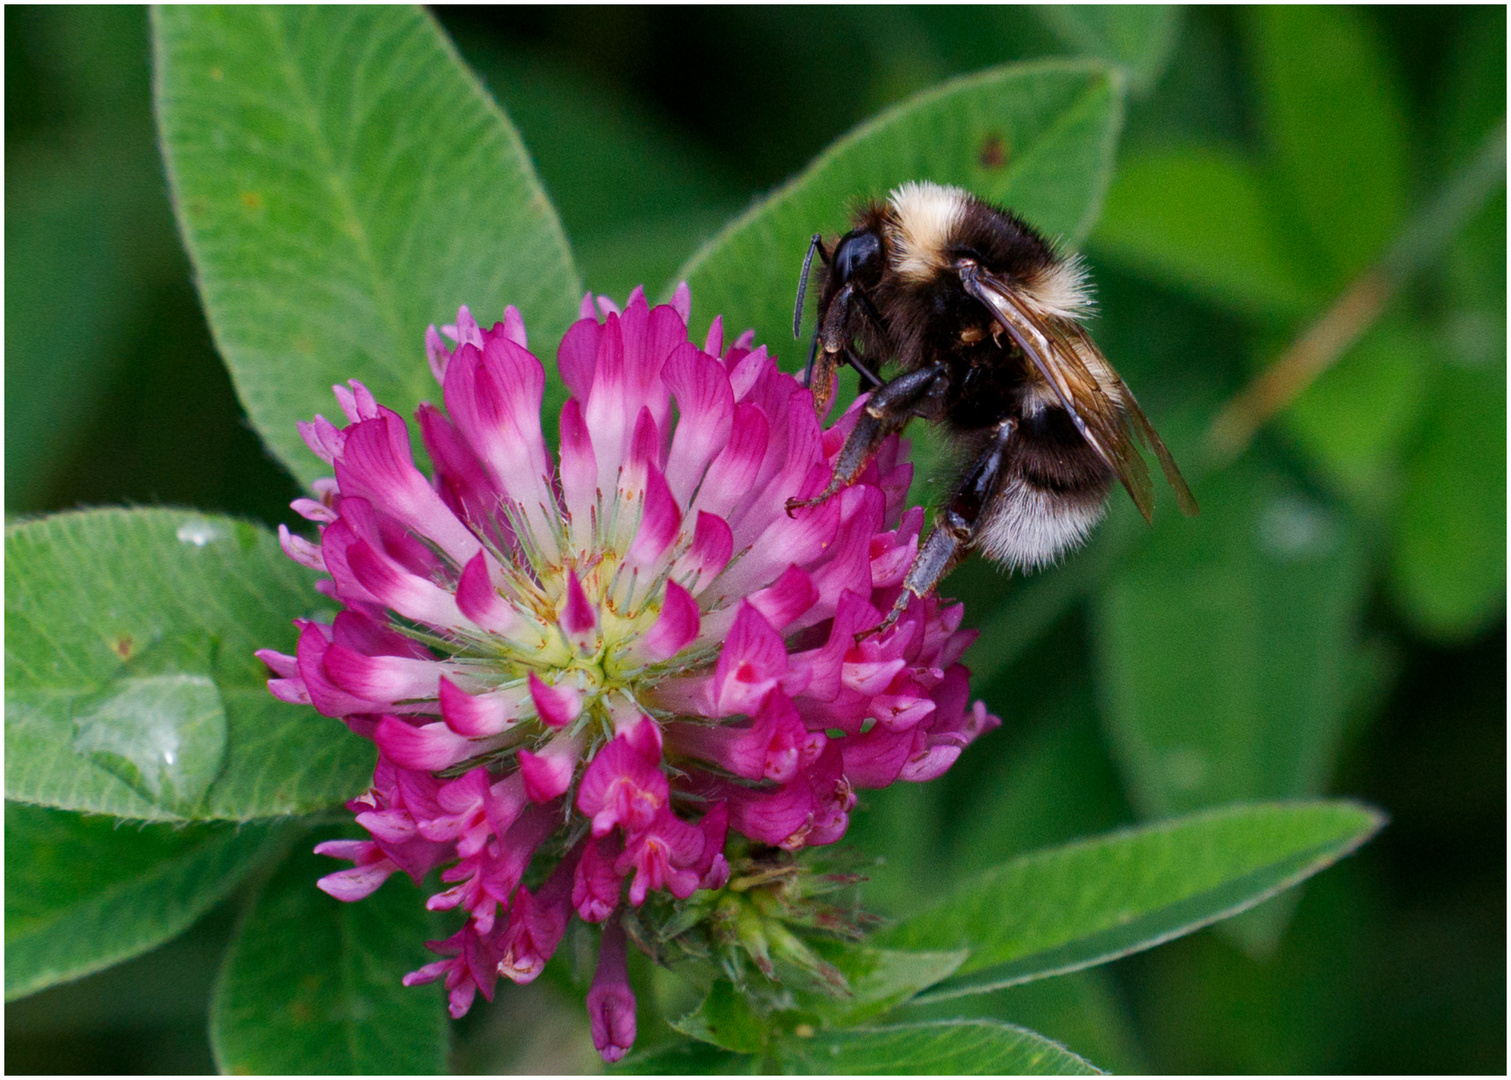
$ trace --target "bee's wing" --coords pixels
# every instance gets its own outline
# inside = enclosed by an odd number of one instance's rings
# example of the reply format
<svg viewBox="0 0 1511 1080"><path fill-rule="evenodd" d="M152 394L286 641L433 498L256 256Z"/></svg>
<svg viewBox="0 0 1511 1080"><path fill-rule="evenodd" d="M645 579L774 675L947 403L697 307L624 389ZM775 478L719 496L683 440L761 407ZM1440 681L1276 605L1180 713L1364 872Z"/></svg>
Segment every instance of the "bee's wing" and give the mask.
<svg viewBox="0 0 1511 1080"><path fill-rule="evenodd" d="M1133 431L1141 442L1155 453L1166 479L1176 496L1178 505L1184 515L1193 517L1198 511L1198 505L1170 452L1142 410L1131 390L1102 355L1083 328L1076 324L1061 322L1050 332L1074 339L1082 349L1090 350L1100 361L1101 374L1096 377L1104 382L1108 376L1116 386L1121 397L1124 429Z"/></svg>
<svg viewBox="0 0 1511 1080"><path fill-rule="evenodd" d="M1046 319L1029 311L1005 283L972 267L960 273L966 290L982 302L1050 386L1086 441L1123 483L1145 520L1152 520L1153 493L1148 469L1129 436L1132 431L1154 450L1184 514L1195 514L1197 505L1173 458L1124 383L1083 330L1070 320Z"/></svg>

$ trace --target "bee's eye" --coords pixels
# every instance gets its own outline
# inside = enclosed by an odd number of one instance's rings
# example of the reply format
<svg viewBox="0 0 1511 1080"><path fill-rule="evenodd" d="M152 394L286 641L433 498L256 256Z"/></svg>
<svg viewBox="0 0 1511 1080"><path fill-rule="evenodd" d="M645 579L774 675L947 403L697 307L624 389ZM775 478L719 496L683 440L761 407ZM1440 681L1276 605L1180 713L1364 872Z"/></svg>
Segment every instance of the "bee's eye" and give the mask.
<svg viewBox="0 0 1511 1080"><path fill-rule="evenodd" d="M834 274L839 282L846 283L858 277L872 282L879 276L881 265L881 244L879 236L873 231L856 230L846 234L837 244L833 257Z"/></svg>

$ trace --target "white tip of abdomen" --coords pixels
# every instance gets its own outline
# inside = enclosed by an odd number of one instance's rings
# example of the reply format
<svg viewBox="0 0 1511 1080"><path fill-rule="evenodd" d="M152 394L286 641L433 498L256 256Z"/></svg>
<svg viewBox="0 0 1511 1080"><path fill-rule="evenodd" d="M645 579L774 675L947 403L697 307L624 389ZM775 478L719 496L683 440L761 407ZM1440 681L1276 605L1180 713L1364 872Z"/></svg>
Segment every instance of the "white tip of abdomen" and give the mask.
<svg viewBox="0 0 1511 1080"><path fill-rule="evenodd" d="M1062 496L1055 497L1016 478L999 495L977 537L977 547L988 557L1012 570L1033 570L1053 563L1063 554L1081 545L1106 513L1106 500L1068 500Z"/></svg>

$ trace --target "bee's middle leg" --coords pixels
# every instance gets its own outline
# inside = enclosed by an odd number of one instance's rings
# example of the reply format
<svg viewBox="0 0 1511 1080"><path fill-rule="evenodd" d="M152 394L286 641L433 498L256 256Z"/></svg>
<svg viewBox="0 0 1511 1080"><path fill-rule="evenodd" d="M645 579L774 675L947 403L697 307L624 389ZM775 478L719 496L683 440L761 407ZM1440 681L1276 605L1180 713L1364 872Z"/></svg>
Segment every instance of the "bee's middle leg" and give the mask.
<svg viewBox="0 0 1511 1080"><path fill-rule="evenodd" d="M861 636L883 633L897 621L913 597L922 598L934 590L945 575L963 560L975 543L988 506L1000 492L1013 436L1017 425L1015 420L1008 418L999 423L991 440L969 469L948 505L938 512L933 528L922 544L904 579L902 590L885 620Z"/></svg>
<svg viewBox="0 0 1511 1080"><path fill-rule="evenodd" d="M942 392L949 374L945 364L936 364L901 376L881 386L870 397L835 460L831 481L822 493L810 499L789 499L786 505L789 514L800 508L820 504L856 479L875 455L886 437L902 429L908 421L919 414L922 405Z"/></svg>

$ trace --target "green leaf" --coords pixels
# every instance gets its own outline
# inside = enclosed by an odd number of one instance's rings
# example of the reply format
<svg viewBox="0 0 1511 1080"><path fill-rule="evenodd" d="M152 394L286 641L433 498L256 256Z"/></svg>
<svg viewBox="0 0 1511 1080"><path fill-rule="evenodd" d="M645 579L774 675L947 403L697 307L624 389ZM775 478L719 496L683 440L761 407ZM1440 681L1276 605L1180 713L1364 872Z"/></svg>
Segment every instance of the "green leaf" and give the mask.
<svg viewBox="0 0 1511 1080"><path fill-rule="evenodd" d="M7 1000L94 972L147 951L179 934L235 887L263 858L283 845L284 831L267 827L219 825L176 828L160 825L123 829L118 822L7 802L5 806L5 975Z"/></svg>
<svg viewBox="0 0 1511 1080"><path fill-rule="evenodd" d="M157 114L175 207L214 336L253 424L282 462L307 483L325 468L304 446L293 424L332 407L330 385L360 378L383 403L406 415L424 397L439 397L425 360L425 327L451 323L463 303L486 325L502 317L506 303L519 307L536 342L554 342L574 316L580 292L565 238L513 126L485 93L430 18L412 7L171 7L153 11Z"/></svg>
<svg viewBox="0 0 1511 1080"><path fill-rule="evenodd" d="M1148 92L1158 80L1169 61L1179 35L1181 9L1168 5L1052 5L1033 9L1060 39L1080 52L1117 64L1128 73L1132 87L1142 94Z"/></svg>
<svg viewBox="0 0 1511 1080"><path fill-rule="evenodd" d="M1390 565L1392 593L1414 624L1422 631L1442 640L1463 639L1505 614L1506 552L1506 372L1503 359L1489 367L1469 371L1445 366L1438 373L1421 444L1408 464L1407 486Z"/></svg>
<svg viewBox="0 0 1511 1080"><path fill-rule="evenodd" d="M1407 197L1407 131L1400 91L1386 51L1363 12L1346 6L1260 6L1244 11L1255 70L1254 84L1274 162L1287 184L1311 241L1308 247L1322 256L1333 273L1313 276L1316 283L1338 288L1384 253L1405 213Z"/></svg>
<svg viewBox="0 0 1511 1080"><path fill-rule="evenodd" d="M1319 795L1330 777L1346 712L1369 570L1363 538L1347 515L1299 491L1279 476L1247 462L1211 478L1203 488L1202 515L1192 520L1165 520L1127 568L1108 584L1095 608L1099 680L1107 728L1134 803L1145 816L1163 816L1241 799Z"/></svg>
<svg viewBox="0 0 1511 1080"><path fill-rule="evenodd" d="M749 1054L760 1053L768 1038L768 1025L753 1009L749 998L736 989L729 980L721 979L715 981L703 999L693 1011L678 1019L670 1021L670 1026L679 1033L726 1050Z"/></svg>
<svg viewBox="0 0 1511 1080"><path fill-rule="evenodd" d="M1152 1070L1140 1051L1133 1020L1109 968L1095 968L972 996L968 1008L973 1019L994 1019L1028 1028L1062 1045L1076 1047L1079 1054L1116 1073L1148 1074ZM928 1004L909 1004L895 1019L899 1021L945 1020L960 1019L962 1001L945 998Z"/></svg>
<svg viewBox="0 0 1511 1080"><path fill-rule="evenodd" d="M442 986L403 987L401 977L435 959L422 944L434 935L434 922L415 886L400 874L358 903L343 903L316 889L316 880L337 864L309 853L288 860L268 882L238 928L211 1002L210 1034L216 1059L223 1072L256 1074L435 1073L445 1071L448 1031Z"/></svg>
<svg viewBox="0 0 1511 1080"><path fill-rule="evenodd" d="M1091 243L1098 257L1249 317L1292 318L1315 308L1321 294L1303 283L1302 273L1287 252L1274 200L1252 162L1234 152L1212 146L1147 151L1126 160L1114 179Z"/></svg>
<svg viewBox="0 0 1511 1080"><path fill-rule="evenodd" d="M897 1007L928 987L946 978L961 966L969 956L965 950L933 952L912 952L857 946L826 950L825 955L845 977L850 993L843 996L834 996L821 990L803 991L797 994L800 1009L818 1017L828 1028L854 1026Z"/></svg>
<svg viewBox="0 0 1511 1080"><path fill-rule="evenodd" d="M670 1023L674 1031L737 1053L761 1054L776 1034L806 1027L848 1028L890 1010L953 973L969 955L964 949L945 952L908 952L838 944L821 950L826 961L833 964L845 977L849 992L838 996L821 988L793 990L793 1006L769 1017L756 1012L749 998L727 980L717 980L694 1011Z"/></svg>
<svg viewBox="0 0 1511 1080"><path fill-rule="evenodd" d="M322 600L313 590L314 576L288 559L268 531L231 518L165 510L99 510L55 516L14 526L6 532L6 796L22 802L143 820L250 819L305 812L334 804L359 792L370 774L373 749L334 720L270 697L267 669L252 653L263 646L292 652L296 635L289 621Z"/></svg>
<svg viewBox="0 0 1511 1080"><path fill-rule="evenodd" d="M846 216L860 198L882 198L901 182L922 179L961 186L993 202L1008 205L1048 235L1078 242L1095 218L1111 167L1114 144L1122 122L1123 85L1116 71L1091 61L1051 61L1005 66L949 82L876 116L832 145L802 173L729 226L683 268L680 277L690 283L696 310L724 316L727 331L754 326L757 341L778 349L791 338L793 302L802 261L813 233L837 234L847 230Z"/></svg>
<svg viewBox="0 0 1511 1080"><path fill-rule="evenodd" d="M901 1074L912 1073L958 1075L1095 1074L1101 1071L1071 1052L1033 1032L1001 1022L985 1020L958 1020L899 1025L881 1028L819 1032L813 1038L785 1040L779 1051L786 1072L821 1074Z"/></svg>
<svg viewBox="0 0 1511 1080"><path fill-rule="evenodd" d="M1032 853L971 879L945 899L876 936L878 945L915 949L970 948L973 954L958 974L918 1000L925 1001L980 992L1076 970L1145 949L1251 907L1347 855L1381 827L1384 816L1372 809L1348 802L1239 805Z"/></svg>

